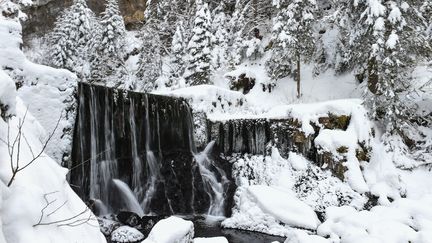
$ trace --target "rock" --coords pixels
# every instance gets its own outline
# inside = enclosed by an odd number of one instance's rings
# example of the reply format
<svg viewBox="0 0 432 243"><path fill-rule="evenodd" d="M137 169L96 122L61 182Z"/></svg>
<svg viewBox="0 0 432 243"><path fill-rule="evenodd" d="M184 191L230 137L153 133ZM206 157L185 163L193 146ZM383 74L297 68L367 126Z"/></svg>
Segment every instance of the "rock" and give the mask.
<svg viewBox="0 0 432 243"><path fill-rule="evenodd" d="M104 218L98 218L98 222L100 227L100 230L106 237L111 235L113 231L120 227L122 225L118 222L110 219Z"/></svg>
<svg viewBox="0 0 432 243"><path fill-rule="evenodd" d="M127 226L121 226L112 233L111 238L112 243L136 243L140 242L145 238L143 234L141 232L134 228Z"/></svg>
<svg viewBox="0 0 432 243"><path fill-rule="evenodd" d="M243 73L238 76L227 76L227 77L230 81L230 89L233 90L238 91L242 91L244 95L245 94L248 94L250 90L254 87L256 82L255 78L249 77L244 73Z"/></svg>
<svg viewBox="0 0 432 243"><path fill-rule="evenodd" d="M133 227L138 226L141 222L141 217L137 214L133 212L121 211L121 212L117 214L117 218L119 221L120 222L126 225Z"/></svg>
<svg viewBox="0 0 432 243"><path fill-rule="evenodd" d="M23 23L23 30L24 40L28 35L35 34L43 34L48 32L53 28L55 20L59 16L61 12L72 4L73 0L46 0L42 1L34 1L34 4L24 9L24 12L28 15L29 19ZM141 23L144 19L144 12L146 5L146 0L119 0L119 6L126 25L130 29L135 27ZM88 0L87 2L89 7L97 14L105 10L105 1L95 0Z"/></svg>

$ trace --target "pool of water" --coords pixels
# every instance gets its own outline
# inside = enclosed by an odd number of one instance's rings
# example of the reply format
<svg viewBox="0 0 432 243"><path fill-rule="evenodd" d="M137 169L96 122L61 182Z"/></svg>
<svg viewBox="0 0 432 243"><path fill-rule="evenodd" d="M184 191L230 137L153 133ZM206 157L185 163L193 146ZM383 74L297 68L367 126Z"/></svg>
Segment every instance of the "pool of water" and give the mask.
<svg viewBox="0 0 432 243"><path fill-rule="evenodd" d="M255 232L242 230L221 228L221 223L222 219L214 218L210 218L202 216L192 216L183 218L194 221L195 237L212 237L223 236L227 238L230 243L270 243L275 241L284 242L286 238Z"/></svg>

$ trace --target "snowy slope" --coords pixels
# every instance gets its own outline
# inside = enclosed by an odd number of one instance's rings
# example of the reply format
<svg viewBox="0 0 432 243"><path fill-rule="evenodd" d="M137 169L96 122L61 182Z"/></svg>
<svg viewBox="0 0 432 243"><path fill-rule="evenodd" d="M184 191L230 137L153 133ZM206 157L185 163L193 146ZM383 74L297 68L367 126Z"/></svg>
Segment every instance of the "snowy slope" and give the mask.
<svg viewBox="0 0 432 243"><path fill-rule="evenodd" d="M67 81L73 81L75 76L68 72L34 64L28 61L20 49L21 42L21 27L18 18L8 19L0 14L0 103L2 107L0 113L3 117L14 115L7 121L0 118L0 219L1 225L0 242L16 243L27 242L105 242L105 238L101 234L95 217L88 208L72 190L66 180L67 170L63 168L43 151L44 144L49 134L54 127L58 118L50 119L59 114L64 107L58 103L54 103L51 110L45 113L45 129L32 114L31 110L39 115L41 110L47 106L53 95L58 99L64 99L70 86ZM53 139L54 144L46 151L52 154L65 148L60 141L61 130L68 126L64 119ZM0 3L0 11L4 7L15 10L19 17L23 17L18 6L13 3L8 1ZM20 94L24 99L28 98L28 103L17 97L15 83L25 86L27 91ZM12 168L21 168L12 181ZM39 86L30 92L31 86ZM46 89L57 90L50 93Z"/></svg>

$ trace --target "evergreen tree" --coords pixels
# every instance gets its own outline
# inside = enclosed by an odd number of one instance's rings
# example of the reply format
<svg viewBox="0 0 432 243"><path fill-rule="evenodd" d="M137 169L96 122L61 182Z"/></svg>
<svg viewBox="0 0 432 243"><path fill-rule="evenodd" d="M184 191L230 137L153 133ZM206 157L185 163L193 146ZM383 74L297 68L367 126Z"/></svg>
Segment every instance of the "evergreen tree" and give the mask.
<svg viewBox="0 0 432 243"><path fill-rule="evenodd" d="M92 62L93 67L92 72L92 80L98 82L103 82L110 86L121 86L124 78L125 78L126 72L124 65L125 51L125 38L126 32L124 22L118 6L117 0L107 0L105 11L101 14L100 27L100 38L95 47L95 55Z"/></svg>
<svg viewBox="0 0 432 243"><path fill-rule="evenodd" d="M210 74L211 52L211 38L212 38L210 21L211 23L211 16L208 7L207 3L203 3L198 1L197 4L197 10L195 16L194 26L192 30L193 35L190 40L188 44L188 51L189 57L186 78L188 85L196 85L209 83Z"/></svg>
<svg viewBox="0 0 432 243"><path fill-rule="evenodd" d="M286 76L291 72L290 61L296 61L296 71L297 93L299 98L301 94L300 87L300 79L301 57L310 58L314 48L314 41L312 27L316 5L315 0L296 0L294 1L281 3L277 0L274 6L279 10L273 28L273 46L272 55L267 64L268 69L271 77L276 80Z"/></svg>
<svg viewBox="0 0 432 243"><path fill-rule="evenodd" d="M183 76L185 69L185 63L184 59L186 55L186 43L184 33L185 33L183 23L179 22L176 28L176 31L172 40L171 49L170 71L169 80L166 85L169 87L179 87L179 79Z"/></svg>
<svg viewBox="0 0 432 243"><path fill-rule="evenodd" d="M137 79L134 85L133 84L133 89L140 91L145 91L147 92L157 88L157 80L162 74L162 60L160 48L161 44L160 43L159 35L155 34L153 29L149 26L144 26L141 32L141 36L143 45L141 46L143 47L138 63Z"/></svg>
<svg viewBox="0 0 432 243"><path fill-rule="evenodd" d="M373 117L383 122L386 126L386 131L390 133L402 133L403 129L413 125L411 121L415 120L416 108L409 100L410 94L409 92L413 89L411 81L411 74L418 62L427 58L426 54L431 52L430 46L424 32L424 23L421 17L416 13L418 12L414 1L411 6L406 2L399 2L391 1L386 3L385 17L378 21L375 28L380 29L377 43L372 46L372 51L371 56L375 62L374 70L376 73L376 92L367 96L367 101L371 108Z"/></svg>
<svg viewBox="0 0 432 243"><path fill-rule="evenodd" d="M212 24L212 28L213 38L212 42L213 46L212 59L212 67L216 70L222 67L226 66L228 57L229 34L227 28L228 24L228 20L225 9L227 8L226 3L222 0L216 8L214 12L214 16Z"/></svg>
<svg viewBox="0 0 432 243"><path fill-rule="evenodd" d="M85 0L75 0L73 4L70 8L63 12L61 16L57 20L54 29L50 36L51 56L52 64L56 67L68 69L76 73L80 77L87 77L90 72L89 57L92 52L91 43L95 36L95 32L93 31L97 22L93 12L88 8Z"/></svg>

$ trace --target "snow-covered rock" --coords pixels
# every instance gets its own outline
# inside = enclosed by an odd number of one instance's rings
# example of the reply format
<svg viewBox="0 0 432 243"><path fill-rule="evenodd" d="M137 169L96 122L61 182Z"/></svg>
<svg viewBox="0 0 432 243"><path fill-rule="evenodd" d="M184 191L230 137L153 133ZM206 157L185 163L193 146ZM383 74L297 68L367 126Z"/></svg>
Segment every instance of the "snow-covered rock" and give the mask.
<svg viewBox="0 0 432 243"><path fill-rule="evenodd" d="M192 222L173 216L169 217L169 218L161 220L154 226L149 235L142 243L188 243L192 241L194 234L194 226Z"/></svg>
<svg viewBox="0 0 432 243"><path fill-rule="evenodd" d="M283 191L273 187L259 185L257 186L250 186L247 191L255 198L256 202L263 211L273 216L282 222L290 226L314 230L320 223L315 213L308 205L296 198L293 192L287 191Z"/></svg>
<svg viewBox="0 0 432 243"><path fill-rule="evenodd" d="M121 226L112 232L111 237L111 241L114 243L136 243L141 241L145 238L143 234L139 231L136 229L129 226Z"/></svg>
<svg viewBox="0 0 432 243"><path fill-rule="evenodd" d="M284 236L288 234L290 227L294 227L315 230L320 223L317 216L311 207L296 198L294 192L280 190L280 188L260 185L256 186L251 186L246 189L241 196L240 203L240 212L235 213L232 218L227 219L223 223L223 227L238 228Z"/></svg>

